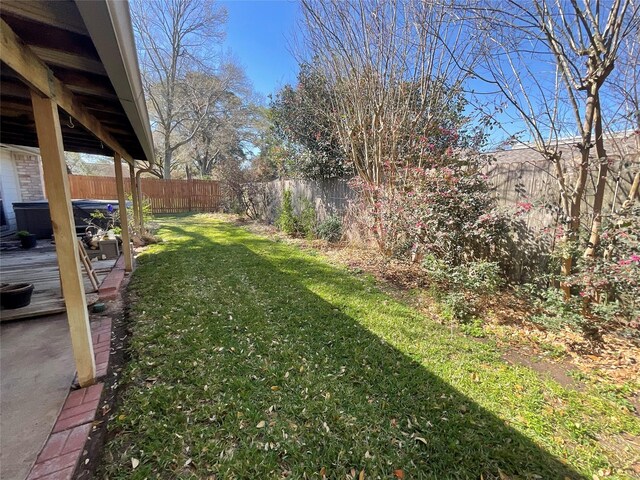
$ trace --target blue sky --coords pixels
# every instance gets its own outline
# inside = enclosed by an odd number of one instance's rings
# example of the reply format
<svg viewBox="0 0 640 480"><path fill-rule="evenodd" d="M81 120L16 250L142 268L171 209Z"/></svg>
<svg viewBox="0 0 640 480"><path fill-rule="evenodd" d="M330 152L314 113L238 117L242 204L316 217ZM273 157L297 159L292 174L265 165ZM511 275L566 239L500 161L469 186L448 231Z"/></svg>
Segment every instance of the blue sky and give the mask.
<svg viewBox="0 0 640 480"><path fill-rule="evenodd" d="M299 8L297 2L288 0L232 0L219 2L228 10L228 19L226 27L226 38L222 47L229 50L244 68L256 91L265 96L278 90L285 84L295 82L298 69L296 61L290 51L290 45L297 23Z"/></svg>
<svg viewBox="0 0 640 480"><path fill-rule="evenodd" d="M228 18L225 28L226 37L222 45L223 51L230 51L233 57L242 65L256 92L262 95L267 100L267 95L277 92L285 84L295 84L299 66L291 51L291 45L300 18L300 8L297 0L219 0L219 4L227 8ZM476 85L477 90L487 89L486 85ZM495 131L493 137L502 137L503 133ZM507 123L511 123L508 118L500 118ZM508 129L513 130L514 126L509 124Z"/></svg>

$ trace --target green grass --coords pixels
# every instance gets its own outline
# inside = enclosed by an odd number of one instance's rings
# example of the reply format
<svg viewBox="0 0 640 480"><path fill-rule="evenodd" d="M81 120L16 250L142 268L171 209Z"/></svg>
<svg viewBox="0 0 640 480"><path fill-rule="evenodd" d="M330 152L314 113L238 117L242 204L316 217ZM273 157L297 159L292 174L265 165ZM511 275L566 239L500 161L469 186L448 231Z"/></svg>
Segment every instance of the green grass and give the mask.
<svg viewBox="0 0 640 480"><path fill-rule="evenodd" d="M640 435L640 421L621 406L598 396L568 390L526 368L508 365L490 342L480 342L442 327L380 291L371 278L330 265L322 256L266 239L216 219L202 215L162 219L164 244L153 246L142 256L130 287L137 299L132 308L131 361L123 373L122 404L112 420L101 475L105 478L210 478L223 479L320 478L322 468L328 478L350 478L364 470L365 478L394 478L394 471L402 469L405 478L447 479L536 478L544 479L585 478L611 470L611 478L627 478L630 454L622 434ZM132 457L140 462L134 470Z"/></svg>

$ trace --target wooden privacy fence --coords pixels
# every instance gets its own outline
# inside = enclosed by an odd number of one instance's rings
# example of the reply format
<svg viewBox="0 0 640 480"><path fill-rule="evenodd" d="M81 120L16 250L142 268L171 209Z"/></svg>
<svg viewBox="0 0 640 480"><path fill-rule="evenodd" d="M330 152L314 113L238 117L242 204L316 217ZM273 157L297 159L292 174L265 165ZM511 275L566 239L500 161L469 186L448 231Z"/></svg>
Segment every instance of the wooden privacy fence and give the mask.
<svg viewBox="0 0 640 480"><path fill-rule="evenodd" d="M211 212L219 210L221 202L221 193L219 181L201 180L165 180L150 178L141 178L141 191L145 199L149 201L153 213L176 213L196 211L201 212ZM112 200L117 198L115 177L69 175L72 198ZM124 182L126 194L130 194L130 181L126 177Z"/></svg>
<svg viewBox="0 0 640 480"><path fill-rule="evenodd" d="M273 224L278 214L278 210L281 205L284 191L289 189L292 193L292 201L294 210L299 214L303 208L303 199L308 200L315 207L318 221L323 221L330 215L336 215L343 216L350 200L355 199L356 195L349 185L347 179L329 179L316 181L296 179L281 179L264 183L266 201L260 205L259 212L261 219Z"/></svg>

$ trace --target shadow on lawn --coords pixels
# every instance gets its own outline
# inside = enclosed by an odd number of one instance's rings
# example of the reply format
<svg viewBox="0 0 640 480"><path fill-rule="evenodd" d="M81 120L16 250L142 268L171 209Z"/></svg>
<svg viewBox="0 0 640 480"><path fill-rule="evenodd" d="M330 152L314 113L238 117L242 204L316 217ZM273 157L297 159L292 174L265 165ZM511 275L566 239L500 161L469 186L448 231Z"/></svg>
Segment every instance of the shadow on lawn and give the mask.
<svg viewBox="0 0 640 480"><path fill-rule="evenodd" d="M369 296L367 288L339 269L296 256L289 258L287 249L273 242L252 236L231 226L216 224L210 236L193 231L191 224L183 228L169 225L163 228L180 237L162 247L162 251L149 257L140 268L161 268L185 278L184 293L200 287L199 295L208 295L204 304L197 304L195 298L178 294L170 300L177 309L198 309L208 338L181 336L169 349L207 348L207 344L252 351L252 355L219 355L210 366L224 383L212 401L229 404L217 406L220 415L214 434L235 446L235 463L224 464L223 453L212 451L193 461L198 466L223 474L228 467L243 478L267 478L269 461L295 478L317 473L326 465L328 478L341 478L354 467L358 470L366 465L367 478L374 472L388 479L396 468L402 468L407 478L501 478L498 472L519 478L574 479L583 477L431 372L366 329L353 318L340 311L341 306L329 303L308 289L305 283L324 284L345 292L343 296ZM240 436L232 429L237 428L237 418L228 412L243 411L269 412L270 405L277 405L266 428L254 429L251 422ZM215 285L221 280L238 285L232 294L223 288L207 293L201 287L208 282ZM277 443L282 448L273 450L256 450L254 442ZM380 304L376 310L385 315L410 315ZM233 321L225 316L217 322L213 314L226 308L233 312ZM250 471L237 471L242 456L255 465ZM157 325L161 329L179 328L195 321L187 318L183 323ZM182 382L195 384L204 380L185 373ZM271 252L268 259L251 250L268 246ZM198 413L194 410L192 423L198 425ZM273 392L270 385L279 385L279 391ZM288 440L279 432L290 431Z"/></svg>

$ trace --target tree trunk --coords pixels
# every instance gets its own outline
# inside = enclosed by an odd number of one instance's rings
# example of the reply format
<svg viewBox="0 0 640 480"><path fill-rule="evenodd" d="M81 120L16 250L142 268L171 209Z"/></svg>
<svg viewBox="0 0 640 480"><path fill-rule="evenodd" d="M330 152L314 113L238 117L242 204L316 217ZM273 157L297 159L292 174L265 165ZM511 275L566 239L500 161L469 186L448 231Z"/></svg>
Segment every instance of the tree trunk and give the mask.
<svg viewBox="0 0 640 480"><path fill-rule="evenodd" d="M589 86L582 131L582 142L580 146L581 160L579 172L571 198L571 208L570 229L565 236L565 241L573 242L577 241L579 237L582 207L582 203L587 182L589 161L589 154L591 146L593 123L597 105L598 87L596 83ZM563 276L569 276L572 270L573 260L570 253L567 257L563 258L561 272ZM570 296L570 286L565 282L561 282L561 287L567 300ZM590 74L594 68L592 62L588 65Z"/></svg>
<svg viewBox="0 0 640 480"><path fill-rule="evenodd" d="M584 253L585 258L594 256L595 250L599 243L602 218L601 214L608 172L609 164L605 148L602 127L602 122L599 98L596 96L596 102L594 118L595 122L595 146L599 164L597 185L594 199L591 231L589 241L586 249Z"/></svg>
<svg viewBox="0 0 640 480"><path fill-rule="evenodd" d="M163 178L167 180L171 179L171 171L172 157L172 153L170 149L167 144L169 142L165 142L165 148L163 164Z"/></svg>

